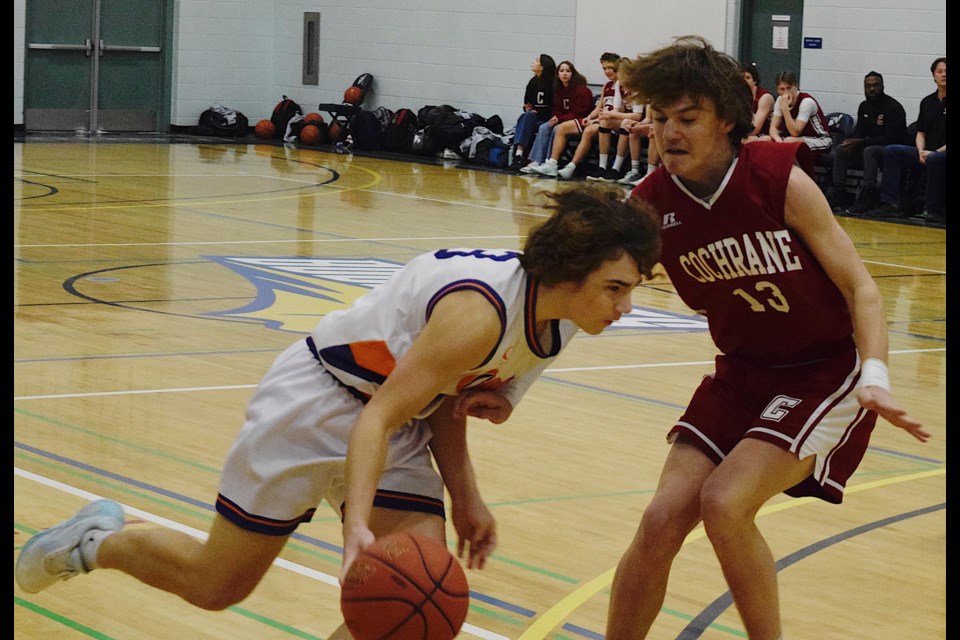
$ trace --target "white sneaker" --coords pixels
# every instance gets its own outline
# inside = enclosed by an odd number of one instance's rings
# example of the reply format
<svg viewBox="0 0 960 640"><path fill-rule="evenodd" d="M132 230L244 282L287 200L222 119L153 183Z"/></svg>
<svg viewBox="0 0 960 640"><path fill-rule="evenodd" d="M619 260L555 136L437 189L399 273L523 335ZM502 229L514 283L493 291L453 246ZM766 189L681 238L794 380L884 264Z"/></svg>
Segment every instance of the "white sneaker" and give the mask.
<svg viewBox="0 0 960 640"><path fill-rule="evenodd" d="M537 166L534 170L535 172L545 176L554 177L558 176L558 166L556 162L549 161Z"/></svg>
<svg viewBox="0 0 960 640"><path fill-rule="evenodd" d="M650 174L648 173L631 183L632 186L636 186L642 183Z"/></svg>
<svg viewBox="0 0 960 640"><path fill-rule="evenodd" d="M38 593L55 583L91 571L82 553L82 545L92 531L118 531L124 526L124 511L118 503L103 499L88 504L69 520L34 535L23 547L17 560L15 574L17 582L23 590L31 594Z"/></svg>
<svg viewBox="0 0 960 640"><path fill-rule="evenodd" d="M528 164L520 168L518 172L529 174L533 174L537 173L536 169L540 166L539 163L533 161Z"/></svg>
<svg viewBox="0 0 960 640"><path fill-rule="evenodd" d="M571 180L576 170L576 166L569 164L562 168L558 170L556 174L558 179L567 180Z"/></svg>
<svg viewBox="0 0 960 640"><path fill-rule="evenodd" d="M634 183L634 181L638 180L642 177L639 171L635 170L631 170L625 175L617 181L620 184L626 185L630 185Z"/></svg>

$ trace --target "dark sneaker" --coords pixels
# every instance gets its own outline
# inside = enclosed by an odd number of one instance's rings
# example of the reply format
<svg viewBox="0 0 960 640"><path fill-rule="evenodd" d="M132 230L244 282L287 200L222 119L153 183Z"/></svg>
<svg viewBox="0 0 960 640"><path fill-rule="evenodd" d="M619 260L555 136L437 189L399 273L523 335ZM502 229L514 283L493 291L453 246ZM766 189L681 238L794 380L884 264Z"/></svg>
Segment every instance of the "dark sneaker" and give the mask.
<svg viewBox="0 0 960 640"><path fill-rule="evenodd" d="M844 190L838 189L832 189L827 192L826 196L829 204L834 211L839 211L846 210L847 207L851 205L854 199L853 196Z"/></svg>
<svg viewBox="0 0 960 640"><path fill-rule="evenodd" d="M603 182L614 183L619 181L624 175L619 171L611 168L612 169L608 169L601 174L598 179Z"/></svg>
<svg viewBox="0 0 960 640"><path fill-rule="evenodd" d="M912 220L926 223L939 224L945 223L945 215L939 215L929 211L923 211L910 217Z"/></svg>
<svg viewBox="0 0 960 640"><path fill-rule="evenodd" d="M879 208L869 212L869 214L878 217L902 217L903 213L901 208L895 204L887 202L882 202Z"/></svg>
<svg viewBox="0 0 960 640"><path fill-rule="evenodd" d="M849 209L850 212L856 214L864 214L877 208L880 203L880 199L879 192L874 189L862 189L853 204Z"/></svg>

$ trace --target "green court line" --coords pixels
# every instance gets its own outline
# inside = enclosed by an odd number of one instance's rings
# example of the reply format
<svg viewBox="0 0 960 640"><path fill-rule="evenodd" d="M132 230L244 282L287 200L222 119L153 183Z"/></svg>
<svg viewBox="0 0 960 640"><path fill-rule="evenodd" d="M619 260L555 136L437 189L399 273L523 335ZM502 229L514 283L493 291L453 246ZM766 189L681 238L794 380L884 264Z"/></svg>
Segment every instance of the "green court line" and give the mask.
<svg viewBox="0 0 960 640"><path fill-rule="evenodd" d="M112 637L100 632L78 623L55 612L35 604L14 595L14 605L22 607L65 626L89 637L99 640L116 640Z"/></svg>
<svg viewBox="0 0 960 640"><path fill-rule="evenodd" d="M217 475L221 474L221 469L202 464L182 457L173 455L166 451L141 446L124 439L104 435L95 431L54 419L22 409L15 407L14 411L20 415L42 421L48 424L101 441L108 442L163 459L171 461L196 469Z"/></svg>

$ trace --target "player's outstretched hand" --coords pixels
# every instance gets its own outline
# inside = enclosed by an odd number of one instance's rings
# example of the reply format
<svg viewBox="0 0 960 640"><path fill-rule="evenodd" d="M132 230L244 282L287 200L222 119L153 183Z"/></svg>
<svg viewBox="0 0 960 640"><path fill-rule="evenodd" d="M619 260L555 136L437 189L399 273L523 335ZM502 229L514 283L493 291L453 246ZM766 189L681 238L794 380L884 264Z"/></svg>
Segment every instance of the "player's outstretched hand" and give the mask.
<svg viewBox="0 0 960 640"><path fill-rule="evenodd" d="M496 523L492 514L483 502L478 499L467 504L453 504L453 523L458 536L458 557L466 560L468 568L483 569L487 559L493 552L497 545Z"/></svg>
<svg viewBox="0 0 960 640"><path fill-rule="evenodd" d="M859 388L858 397L860 405L866 409L876 411L878 415L897 427L904 429L919 441L926 442L930 437L930 433L923 429L922 425L907 414L893 399L890 393L880 386L871 385Z"/></svg>

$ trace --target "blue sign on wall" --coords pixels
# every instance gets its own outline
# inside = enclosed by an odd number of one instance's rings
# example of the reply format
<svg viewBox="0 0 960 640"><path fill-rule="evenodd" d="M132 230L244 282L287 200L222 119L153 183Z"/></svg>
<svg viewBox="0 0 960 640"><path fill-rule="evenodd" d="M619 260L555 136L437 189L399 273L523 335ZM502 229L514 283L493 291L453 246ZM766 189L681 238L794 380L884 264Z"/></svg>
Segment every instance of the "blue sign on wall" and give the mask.
<svg viewBox="0 0 960 640"><path fill-rule="evenodd" d="M807 49L822 49L822 38L816 37L804 37L803 42L803 47Z"/></svg>

